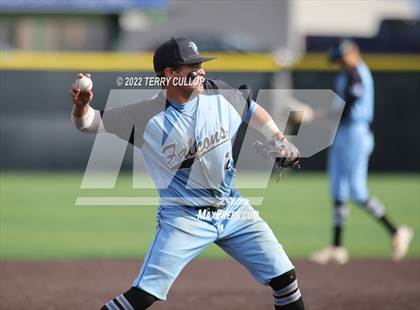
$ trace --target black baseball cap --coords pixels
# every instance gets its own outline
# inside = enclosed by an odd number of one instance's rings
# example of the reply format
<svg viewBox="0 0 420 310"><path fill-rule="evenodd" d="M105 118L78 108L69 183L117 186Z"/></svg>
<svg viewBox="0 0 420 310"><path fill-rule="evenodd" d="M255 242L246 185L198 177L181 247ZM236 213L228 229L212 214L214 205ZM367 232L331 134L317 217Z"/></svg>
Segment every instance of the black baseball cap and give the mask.
<svg viewBox="0 0 420 310"><path fill-rule="evenodd" d="M328 50L328 55L329 59L331 62L335 62L339 61L342 57L354 48L358 48L357 44L352 40L348 39L346 39L338 41L336 45Z"/></svg>
<svg viewBox="0 0 420 310"><path fill-rule="evenodd" d="M176 67L177 66L187 64L191 64L205 62L215 59L216 58L205 58L200 56L198 50L197 45L192 41L185 38L171 38L170 40L166 41L159 46L156 50L153 57L153 63L155 72L162 72L166 68Z"/></svg>

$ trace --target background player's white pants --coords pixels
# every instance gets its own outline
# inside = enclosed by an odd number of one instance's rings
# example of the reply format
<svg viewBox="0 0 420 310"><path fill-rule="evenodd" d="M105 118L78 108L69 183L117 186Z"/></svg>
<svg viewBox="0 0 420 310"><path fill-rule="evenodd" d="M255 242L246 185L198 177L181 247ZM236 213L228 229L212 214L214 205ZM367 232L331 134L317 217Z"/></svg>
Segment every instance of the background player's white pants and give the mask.
<svg viewBox="0 0 420 310"><path fill-rule="evenodd" d="M141 289L164 301L170 287L185 265L195 257L208 245L214 242L248 269L256 280L265 285L273 278L294 268L286 254L266 222L257 215L252 219L248 220L240 218L236 219L202 220L197 218L198 211L180 206L161 206L158 210L158 224L155 236L146 256L139 274L133 282L133 286ZM226 212L239 210L250 212L255 210L248 204L239 206L231 204L225 207ZM242 205L245 199L240 198Z"/></svg>

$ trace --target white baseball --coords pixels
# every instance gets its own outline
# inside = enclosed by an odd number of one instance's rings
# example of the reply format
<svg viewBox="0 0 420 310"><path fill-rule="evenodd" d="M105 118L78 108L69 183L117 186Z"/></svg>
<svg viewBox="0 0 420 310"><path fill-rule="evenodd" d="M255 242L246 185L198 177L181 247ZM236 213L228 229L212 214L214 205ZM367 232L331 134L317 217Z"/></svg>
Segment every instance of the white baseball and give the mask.
<svg viewBox="0 0 420 310"><path fill-rule="evenodd" d="M80 89L81 92L84 92L91 91L93 86L93 83L91 79L85 76L82 77L77 79L75 83L75 87Z"/></svg>

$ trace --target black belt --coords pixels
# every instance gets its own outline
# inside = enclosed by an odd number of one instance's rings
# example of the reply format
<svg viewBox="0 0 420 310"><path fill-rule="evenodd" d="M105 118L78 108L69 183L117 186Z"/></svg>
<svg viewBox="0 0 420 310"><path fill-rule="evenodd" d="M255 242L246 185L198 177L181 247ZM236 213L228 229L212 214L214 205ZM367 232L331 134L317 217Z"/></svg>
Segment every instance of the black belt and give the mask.
<svg viewBox="0 0 420 310"><path fill-rule="evenodd" d="M201 210L205 210L209 212L216 212L225 208L226 204L222 204L224 205L214 206L204 206L192 207L193 209L197 211Z"/></svg>

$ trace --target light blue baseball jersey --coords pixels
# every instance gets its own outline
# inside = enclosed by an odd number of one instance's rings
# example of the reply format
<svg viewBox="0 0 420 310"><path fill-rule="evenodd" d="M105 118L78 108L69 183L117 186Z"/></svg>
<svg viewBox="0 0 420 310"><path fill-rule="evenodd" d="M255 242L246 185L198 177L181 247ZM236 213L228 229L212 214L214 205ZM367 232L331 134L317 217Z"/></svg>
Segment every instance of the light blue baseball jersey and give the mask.
<svg viewBox="0 0 420 310"><path fill-rule="evenodd" d="M146 126L144 132L144 143L142 149L147 168L158 189L162 205L180 204L194 206L205 206L225 203L229 199L239 195L235 189L235 179L232 152L232 141L242 121L241 114L245 113L244 117L248 119L257 106L254 100L246 112L245 101L240 93L235 90L230 90L230 100L237 100L236 108L223 94L218 93L209 94L208 92L195 96L185 104L180 105L170 101L165 110L151 119Z"/></svg>
<svg viewBox="0 0 420 310"><path fill-rule="evenodd" d="M235 168L233 154L234 137L242 123L250 118L258 105L252 101L249 105L240 92L230 87L225 82L205 80L204 85L205 91L192 97L189 101L182 105L166 100L162 93L149 101L116 109L108 110L101 114L105 130L114 133L141 149L144 157L146 167L158 189L160 197L157 220L158 224L155 236L151 244L139 273L131 284L164 301L170 287L184 266L201 252L205 247L214 242L248 269L255 279L266 286L271 279L294 268L282 247L265 221L257 215L247 219L241 218L199 218L199 210L194 207L225 205L223 212L255 212L248 200L240 196L235 187Z"/></svg>
<svg viewBox="0 0 420 310"><path fill-rule="evenodd" d="M333 199L345 202L349 199L358 202L363 202L367 200L369 196L367 185L367 178L369 157L373 149L373 136L370 130L369 126L373 119L374 105L374 93L373 80L370 71L364 62L360 61L354 69L350 70L342 71L337 75L335 85L335 91L340 97L344 99L345 104L342 118L335 139L334 143L329 152L328 167L330 178L331 188Z"/></svg>
<svg viewBox="0 0 420 310"><path fill-rule="evenodd" d="M235 171L232 153L233 138L242 122L249 119L258 106L252 99L249 105L240 92L220 80L212 81L206 80L204 84L205 88L204 92L196 94L185 104L178 104L170 101L161 93L152 100L105 111L102 116L102 121L107 132L115 133L122 138L141 148L145 161L145 165L159 192L161 205L176 204L195 206L204 206L220 204L239 195L235 188Z"/></svg>

